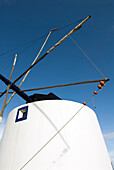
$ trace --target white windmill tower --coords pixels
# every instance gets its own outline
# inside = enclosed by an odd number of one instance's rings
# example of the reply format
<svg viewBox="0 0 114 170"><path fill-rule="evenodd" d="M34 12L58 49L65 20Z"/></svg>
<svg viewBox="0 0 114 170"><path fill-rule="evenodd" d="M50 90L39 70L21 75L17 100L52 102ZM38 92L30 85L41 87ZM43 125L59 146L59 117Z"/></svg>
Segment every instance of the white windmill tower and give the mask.
<svg viewBox="0 0 114 170"><path fill-rule="evenodd" d="M0 145L0 170L52 170L92 170L112 170L111 163L109 157L102 134L97 118L93 110L86 106L82 104L75 102L63 100L51 93L47 95L41 95L37 94L32 96L27 96L24 92L20 92L19 88L1 75L0 77L7 85L10 84L12 89L18 93L21 97L25 99L27 103L18 107L11 111L8 117L3 136ZM61 40L45 54L42 58L45 56L57 46L66 38L73 32L77 30L81 25L77 27Z"/></svg>

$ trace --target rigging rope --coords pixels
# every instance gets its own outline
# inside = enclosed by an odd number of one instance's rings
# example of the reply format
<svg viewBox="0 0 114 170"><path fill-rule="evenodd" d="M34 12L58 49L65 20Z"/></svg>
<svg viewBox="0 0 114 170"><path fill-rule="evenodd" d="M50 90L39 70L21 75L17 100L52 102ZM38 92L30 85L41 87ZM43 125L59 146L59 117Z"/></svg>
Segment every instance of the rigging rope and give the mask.
<svg viewBox="0 0 114 170"><path fill-rule="evenodd" d="M70 119L55 133L42 147L31 157L32 158L28 160L23 166L23 168L22 166L20 170L22 170L31 160L45 148L57 135L67 126L70 122L77 114L78 113L84 108L84 104Z"/></svg>
<svg viewBox="0 0 114 170"><path fill-rule="evenodd" d="M45 34L39 38L38 38L34 40L29 41L21 45L9 50L5 52L0 54L0 56L2 56L11 52L15 52L14 51L24 47L28 45L28 47L25 48L27 48L31 47L33 45L43 38L47 36L49 34L47 33ZM19 52L23 51L23 49L19 51ZM30 44L31 45L29 45L29 44Z"/></svg>
<svg viewBox="0 0 114 170"><path fill-rule="evenodd" d="M73 42L82 52L91 63L101 75L105 78L106 78L104 75L98 68L92 61L88 56L81 48L71 36L69 36L70 38Z"/></svg>
<svg viewBox="0 0 114 170"><path fill-rule="evenodd" d="M45 34L39 38L37 38L33 40L27 42L21 45L9 50L2 53L0 55L1 56L5 55L11 52L15 52L14 51L24 47L26 48L18 51L18 52L22 52L31 47L40 40L48 35L48 33L47 33ZM75 21L69 24L65 25L62 26L51 30L49 31L54 31L63 29L75 24L82 21L83 20L85 19L81 19L76 21ZM26 46L28 47L25 47Z"/></svg>
<svg viewBox="0 0 114 170"><path fill-rule="evenodd" d="M79 20L78 20L72 23L59 27L56 29L58 30L66 28L79 22L80 22L86 18L84 18Z"/></svg>
<svg viewBox="0 0 114 170"><path fill-rule="evenodd" d="M100 52L100 49L97 37L96 32L94 26L93 19L91 22L94 34L94 36L95 38L98 51L101 62L103 72L106 78L106 76L104 66L102 56Z"/></svg>
<svg viewBox="0 0 114 170"><path fill-rule="evenodd" d="M82 105L82 107L69 119L57 132L44 144L32 157L19 169L22 170L31 160L32 162L32 159L42 151L54 138L67 126L75 117L85 106L86 105ZM95 94L93 94L91 98L87 101L87 103L92 99ZM98 93L101 89L100 89L96 92Z"/></svg>

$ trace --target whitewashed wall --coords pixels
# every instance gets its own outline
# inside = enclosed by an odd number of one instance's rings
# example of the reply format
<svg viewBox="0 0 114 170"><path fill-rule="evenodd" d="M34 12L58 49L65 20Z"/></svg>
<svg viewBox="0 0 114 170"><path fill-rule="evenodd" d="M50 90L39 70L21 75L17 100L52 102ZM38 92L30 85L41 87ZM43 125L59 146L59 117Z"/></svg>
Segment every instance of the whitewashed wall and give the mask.
<svg viewBox="0 0 114 170"><path fill-rule="evenodd" d="M70 101L58 100L50 100L46 101L41 101L28 104L16 108L9 114L6 126L4 132L0 147L0 170L19 170L23 167L23 170L85 170L112 170L110 161L109 157L104 141L95 113L91 109L86 106L72 119L56 137L52 140L24 167L23 166L31 157L44 146L61 127L82 107L82 104ZM28 110L27 119L22 121L15 122L18 109L23 107L28 105Z"/></svg>

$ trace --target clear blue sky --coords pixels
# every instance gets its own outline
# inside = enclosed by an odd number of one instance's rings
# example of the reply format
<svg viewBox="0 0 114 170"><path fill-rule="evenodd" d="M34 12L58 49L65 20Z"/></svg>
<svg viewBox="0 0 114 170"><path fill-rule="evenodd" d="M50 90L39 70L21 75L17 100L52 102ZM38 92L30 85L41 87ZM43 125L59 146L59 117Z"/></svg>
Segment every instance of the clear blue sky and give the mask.
<svg viewBox="0 0 114 170"><path fill-rule="evenodd" d="M25 0L21 1L17 0L0 0L0 54L37 38L39 38L51 29L63 26L90 15L92 16L83 26L79 31L75 32L72 36L84 51L98 67L102 72L102 67L100 58L100 54L102 56L106 77L111 79L96 97L94 98L96 109L94 109L92 101L88 104L96 113L103 133L105 137L106 144L112 160L114 161L114 109L113 105L114 99L114 67L113 69L114 59L113 55L114 53L114 11L114 0L98 0L94 1L88 0L56 0L58 1L50 0L46 1L46 0L39 1L35 0ZM75 82L79 81L100 79L102 77L86 58L78 48L74 45L72 41L68 38L35 67L34 67L21 88L22 89L39 87L60 84ZM0 73L9 78L15 53L17 52L18 57L12 80L14 80L30 65L37 54L45 38L39 41L34 45L23 52L19 52L16 50L5 55L0 56ZM63 99L77 101L81 103L89 99L93 93L94 90L97 90L97 84L88 84L90 85L85 85L55 89L38 91L40 93L47 93L52 92L54 93ZM74 25L58 31L54 32L51 36L42 54L43 54L56 42L72 29ZM5 123L9 112L18 105L25 103L26 102L18 96L16 95L5 110L3 121L1 129L3 129ZM0 81L0 91L6 90L6 86ZM4 97L0 101L0 109L2 108L2 104ZM33 94L30 91L28 95ZM18 81L15 85L19 85ZM96 41L96 36L97 38L97 44Z"/></svg>

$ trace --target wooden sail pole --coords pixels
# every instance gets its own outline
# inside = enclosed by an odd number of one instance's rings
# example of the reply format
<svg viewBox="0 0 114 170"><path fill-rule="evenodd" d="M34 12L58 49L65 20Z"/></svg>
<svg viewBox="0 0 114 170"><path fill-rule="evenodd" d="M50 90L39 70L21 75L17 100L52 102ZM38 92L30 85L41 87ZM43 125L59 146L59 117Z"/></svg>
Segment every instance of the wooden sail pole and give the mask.
<svg viewBox="0 0 114 170"><path fill-rule="evenodd" d="M5 97L3 104L2 109L0 113L0 126L1 124L2 119L4 112L5 106L8 94L11 84L9 84L7 88L7 89ZM14 70L14 69L16 62L17 58L17 54L16 53L14 60L13 66L11 72L9 79L10 81Z"/></svg>
<svg viewBox="0 0 114 170"><path fill-rule="evenodd" d="M60 87L66 87L76 85L87 84L92 83L96 83L102 81L106 82L110 80L107 78L98 80L85 81L79 82L66 84L56 85L44 87L37 88L31 89L20 90L23 92L31 91L40 90L48 89Z"/></svg>
<svg viewBox="0 0 114 170"><path fill-rule="evenodd" d="M106 78L104 79L95 80L85 81L72 83L57 85L50 86L44 87L42 87L30 89L20 90L20 92L24 92L33 91L41 90L54 88L63 87L73 86L77 85L86 84L95 83L99 82L104 81L105 83L111 79ZM14 92L9 92L9 94L12 94ZM0 93L2 93L1 91Z"/></svg>

